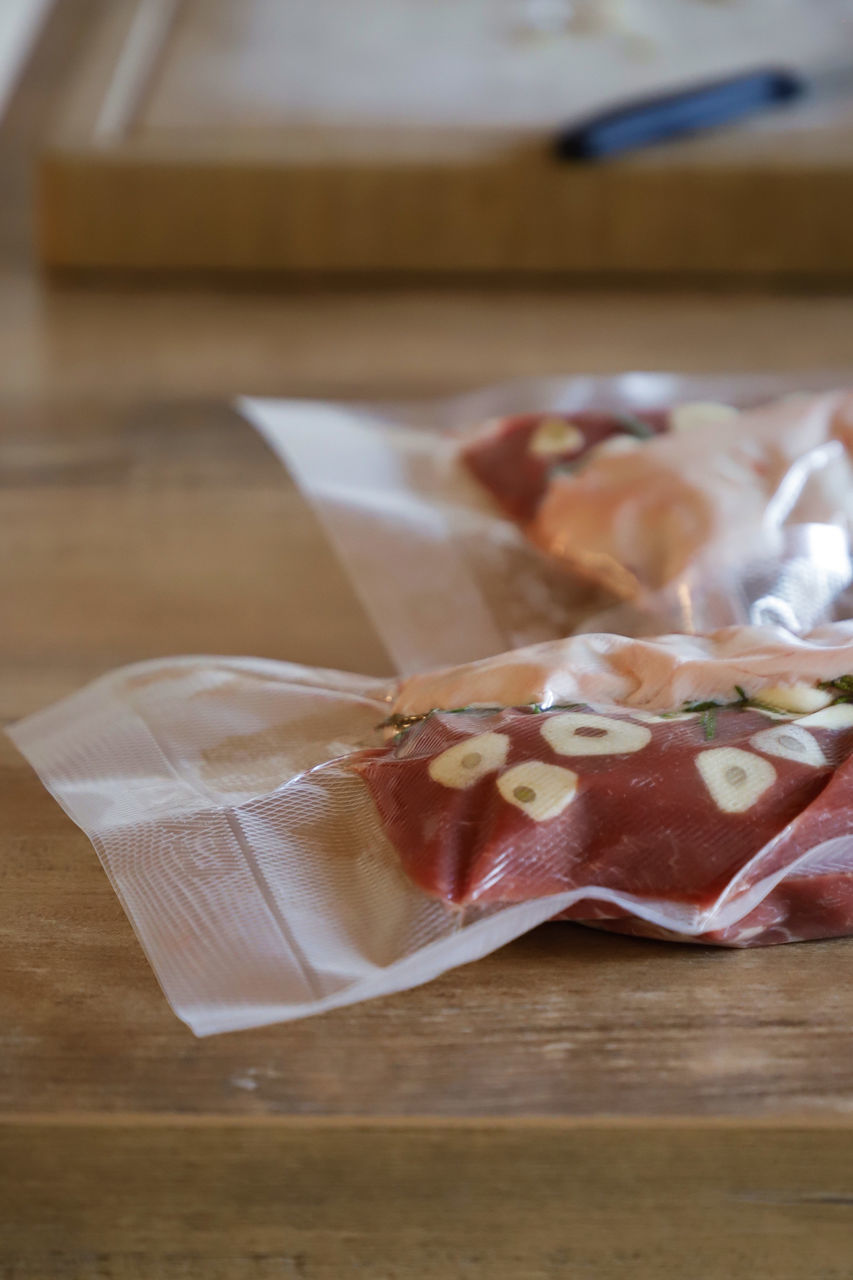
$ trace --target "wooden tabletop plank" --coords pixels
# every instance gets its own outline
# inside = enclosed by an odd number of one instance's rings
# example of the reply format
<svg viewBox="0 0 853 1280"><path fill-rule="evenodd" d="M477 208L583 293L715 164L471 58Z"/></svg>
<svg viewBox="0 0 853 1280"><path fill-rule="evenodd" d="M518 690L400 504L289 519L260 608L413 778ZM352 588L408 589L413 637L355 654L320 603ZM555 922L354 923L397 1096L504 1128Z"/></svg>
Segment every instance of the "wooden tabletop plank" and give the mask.
<svg viewBox="0 0 853 1280"><path fill-rule="evenodd" d="M849 1133L817 1130L764 1133L706 1127L626 1130L492 1125L366 1127L356 1122L344 1127L259 1125L202 1129L179 1124L141 1129L121 1124L0 1127L0 1161L21 1169L0 1212L8 1224L0 1249L15 1280L152 1280L340 1280L341 1276L398 1280L561 1280L565 1277L728 1280L757 1276L788 1280L840 1280L849 1275L853 1165Z"/></svg>
<svg viewBox="0 0 853 1280"><path fill-rule="evenodd" d="M806 384L811 371L849 367L853 305L848 295L681 292L446 288L421 286L392 290L326 288L257 292L208 288L43 289L30 275L14 271L0 283L0 354L3 394L48 406L51 402L223 397L244 394L373 397L444 394L511 377L647 369L735 372L802 370Z"/></svg>

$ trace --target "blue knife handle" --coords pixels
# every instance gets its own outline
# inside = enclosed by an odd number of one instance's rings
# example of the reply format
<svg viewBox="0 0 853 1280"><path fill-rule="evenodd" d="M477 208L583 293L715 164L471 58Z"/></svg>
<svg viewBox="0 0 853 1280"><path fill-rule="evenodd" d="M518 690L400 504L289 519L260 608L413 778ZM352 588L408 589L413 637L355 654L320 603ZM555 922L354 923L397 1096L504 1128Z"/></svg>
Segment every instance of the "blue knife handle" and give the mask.
<svg viewBox="0 0 853 1280"><path fill-rule="evenodd" d="M562 131L555 140L556 155L561 159L592 160L605 158L681 136L700 132L720 126L803 95L807 87L805 80L792 71L773 69L751 72L721 81L633 102L613 109Z"/></svg>

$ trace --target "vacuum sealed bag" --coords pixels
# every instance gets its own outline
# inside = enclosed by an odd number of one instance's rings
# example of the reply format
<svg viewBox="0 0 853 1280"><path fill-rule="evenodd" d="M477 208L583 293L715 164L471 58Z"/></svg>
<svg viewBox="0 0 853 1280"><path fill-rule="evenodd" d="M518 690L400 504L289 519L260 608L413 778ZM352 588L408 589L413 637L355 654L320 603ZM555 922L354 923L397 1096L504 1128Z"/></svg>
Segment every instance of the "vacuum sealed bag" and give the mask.
<svg viewBox="0 0 853 1280"><path fill-rule="evenodd" d="M381 726L389 713L390 688L373 679L249 659L187 658L150 662L116 672L12 728L12 738L65 810L88 833L174 1010L199 1036L296 1018L415 985L502 945L553 915L551 901L465 910L422 891L406 874L363 780L351 765L365 753L393 752Z"/></svg>
<svg viewBox="0 0 853 1280"><path fill-rule="evenodd" d="M15 727L12 737L65 809L91 838L173 1007L198 1035L294 1018L408 987L487 953L548 919L570 918L608 928L737 946L853 933L852 761L853 624L836 624L805 640L768 627L652 641L590 635L518 651L487 663L389 683L258 660L202 658L151 662L117 672Z"/></svg>
<svg viewBox="0 0 853 1280"><path fill-rule="evenodd" d="M849 536L853 504L853 395L820 388L833 380L813 377L808 394L782 378L685 379L653 374L627 374L615 379L531 380L471 395L417 405L349 406L244 399L240 406L282 458L315 507L396 667L402 674L472 659L582 630L652 635L675 631L702 633L728 625L776 623L800 634L853 612ZM448 626L448 601L465 601Z"/></svg>
<svg viewBox="0 0 853 1280"><path fill-rule="evenodd" d="M853 621L844 621L848 568L848 396L817 392L765 410L734 409L792 389L755 380L722 389L648 374L617 380L522 384L433 405L368 407L243 402L244 409L281 453L321 517L397 668L384 680L251 658L172 658L123 669L14 727L11 736L67 812L90 836L175 1011L199 1035L290 1019L409 987L487 953L548 919L572 919L601 928L738 947L853 933L853 835L848 834L853 740ZM608 490L608 521L584 524L565 487L596 483ZM748 447L738 475L709 477L693 450L717 431L720 457ZM577 563L582 546L634 575L617 604L609 576ZM696 508L706 521L691 540L679 515L653 536L660 513ZM612 474L618 459L633 460L643 493Z"/></svg>
<svg viewBox="0 0 853 1280"><path fill-rule="evenodd" d="M853 394L829 393L821 395L791 395L743 412L721 403L687 404L654 414L550 416L540 420L510 419L475 437L462 456L507 511L520 520L532 542L569 569L684 631L701 631L733 621L778 622L793 631L807 630L830 613L852 576L848 546L853 514Z"/></svg>

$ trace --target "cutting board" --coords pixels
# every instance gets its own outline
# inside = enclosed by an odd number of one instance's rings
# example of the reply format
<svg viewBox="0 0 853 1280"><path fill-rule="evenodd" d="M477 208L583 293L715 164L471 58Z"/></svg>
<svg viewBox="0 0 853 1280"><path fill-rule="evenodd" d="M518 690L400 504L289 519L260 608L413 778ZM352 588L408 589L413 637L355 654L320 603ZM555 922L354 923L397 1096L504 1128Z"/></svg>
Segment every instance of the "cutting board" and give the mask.
<svg viewBox="0 0 853 1280"><path fill-rule="evenodd" d="M832 281L853 271L853 105L787 107L751 124L595 166L558 163L548 143L558 125L632 96L693 83L768 62L808 69L853 58L850 7L835 0L579 0L561 5L502 0L365 0L357 6L341 0L112 0L92 25L71 91L39 163L40 256L50 267L318 271L331 272L765 274Z"/></svg>

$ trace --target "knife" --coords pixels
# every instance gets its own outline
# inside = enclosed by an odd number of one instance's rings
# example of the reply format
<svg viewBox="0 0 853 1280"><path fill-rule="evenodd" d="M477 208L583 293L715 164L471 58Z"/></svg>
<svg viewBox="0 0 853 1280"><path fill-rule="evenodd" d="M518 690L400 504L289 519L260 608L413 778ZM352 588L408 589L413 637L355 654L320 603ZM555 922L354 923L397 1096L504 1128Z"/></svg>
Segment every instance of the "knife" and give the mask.
<svg viewBox="0 0 853 1280"><path fill-rule="evenodd" d="M811 80L804 74L781 67L755 70L713 82L622 104L561 130L553 142L557 159L591 161L604 159L647 146L721 127L757 113L783 105L812 94Z"/></svg>

